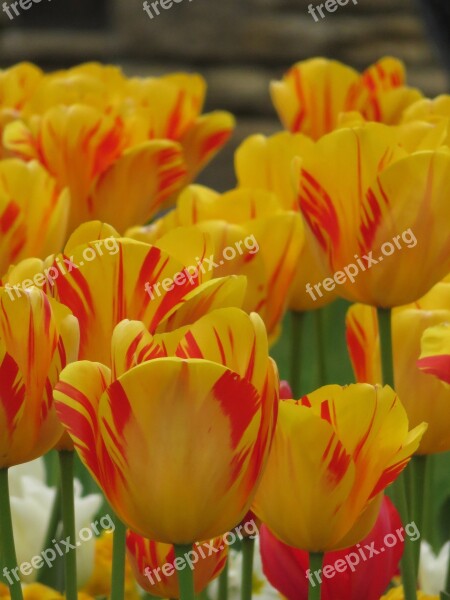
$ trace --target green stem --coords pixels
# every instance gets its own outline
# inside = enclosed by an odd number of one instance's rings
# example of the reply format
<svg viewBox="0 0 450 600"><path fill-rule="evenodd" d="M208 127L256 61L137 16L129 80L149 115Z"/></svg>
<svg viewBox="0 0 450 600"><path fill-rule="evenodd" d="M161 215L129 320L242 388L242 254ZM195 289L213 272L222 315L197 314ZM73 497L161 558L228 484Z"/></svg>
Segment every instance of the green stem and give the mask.
<svg viewBox="0 0 450 600"><path fill-rule="evenodd" d="M57 532L58 526L61 520L62 508L62 501L61 486L58 481L55 497L53 502L49 524L47 530L46 541L43 547L49 549L52 545L52 541L55 537ZM54 563L51 567L45 566L39 570L37 581L42 584L51 587L57 588L60 582L55 579L56 574L54 569L58 567Z"/></svg>
<svg viewBox="0 0 450 600"><path fill-rule="evenodd" d="M412 500L411 507L411 512L412 518L421 534L422 538L425 538L424 528L425 516L429 509L428 503L429 497L427 490L427 475L428 459L427 455L414 455L411 460L410 469L412 480L412 487L411 496ZM420 557L420 542L414 544L415 572L418 573Z"/></svg>
<svg viewBox="0 0 450 600"><path fill-rule="evenodd" d="M308 596L308 600L321 600L321 577L315 577L315 573L322 570L323 562L323 553L309 553L309 565L310 575L308 579L309 581Z"/></svg>
<svg viewBox="0 0 450 600"><path fill-rule="evenodd" d="M124 600L125 590L125 571L126 549L126 527L119 518L115 515L114 520L115 529L114 530L113 553L112 565L111 600Z"/></svg>
<svg viewBox="0 0 450 600"><path fill-rule="evenodd" d="M20 580L16 580L15 576L18 572L17 560L14 541L9 490L8 469L0 469L0 537L2 549L3 568L2 573L8 581L11 600L23 600L22 590Z"/></svg>
<svg viewBox="0 0 450 600"><path fill-rule="evenodd" d="M291 363L290 374L290 382L294 398L298 398L301 394L301 371L302 357L301 355L303 331L305 318L305 313L298 311L291 311L291 316L292 320L291 327L291 354L290 359Z"/></svg>
<svg viewBox="0 0 450 600"><path fill-rule="evenodd" d="M253 568L254 556L255 540L245 536L242 541L242 572L241 595L241 600L251 600L253 591Z"/></svg>
<svg viewBox="0 0 450 600"><path fill-rule="evenodd" d="M179 596L179 600L194 600L195 596L194 588L193 569L187 565L185 568L177 570L178 579L180 592ZM192 551L192 544L186 545L174 545L175 554L176 558L180 558L184 561L187 554Z"/></svg>
<svg viewBox="0 0 450 600"><path fill-rule="evenodd" d="M59 455L61 482L62 514L63 529L65 539L70 538L70 543L75 546L76 544L75 515L74 492L74 451L60 451ZM65 590L67 600L77 600L77 573L76 550L74 549L66 553L64 557L65 571Z"/></svg>
<svg viewBox="0 0 450 600"><path fill-rule="evenodd" d="M228 600L228 582L229 564L229 560L227 559L225 566L221 573L219 577L218 584L218 600Z"/></svg>
<svg viewBox="0 0 450 600"><path fill-rule="evenodd" d="M326 369L325 354L324 331L324 326L323 321L324 317L324 313L323 309L313 311L313 315L315 324L315 331L317 354L317 388L326 384Z"/></svg>
<svg viewBox="0 0 450 600"><path fill-rule="evenodd" d="M391 309L378 308L378 321L382 364L383 384L391 386L394 390L394 374L392 342ZM406 537L404 545L404 551L401 563L401 569L404 591L405 600L417 600L417 593L416 589L417 577L415 566L415 552L413 543L409 537ZM409 521L409 512L407 500L405 477L402 472L393 483L392 488L395 503L398 510L404 527Z"/></svg>

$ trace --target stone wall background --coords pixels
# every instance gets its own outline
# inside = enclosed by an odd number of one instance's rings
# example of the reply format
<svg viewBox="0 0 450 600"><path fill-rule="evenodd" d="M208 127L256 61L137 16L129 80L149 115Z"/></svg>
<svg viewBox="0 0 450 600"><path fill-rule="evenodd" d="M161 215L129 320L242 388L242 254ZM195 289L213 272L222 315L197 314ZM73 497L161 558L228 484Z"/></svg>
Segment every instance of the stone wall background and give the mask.
<svg viewBox="0 0 450 600"><path fill-rule="evenodd" d="M93 2L106 2L108 19L103 28L92 30L93 15L84 3L79 20L85 21L85 27L76 29L69 21L63 28L46 26L24 28L22 15L10 22L2 12L0 26L0 66L6 66L19 60L31 60L46 68L66 67L81 61L94 59L119 63L128 74L151 75L179 69L196 70L205 76L209 85L207 110L218 108L232 111L238 117L238 128L233 140L201 177L201 182L222 189L230 188L234 182L232 160L234 149L245 136L255 132L269 134L281 128L271 105L268 88L271 79L280 77L293 62L317 55L338 59L360 69L389 53L405 61L411 85L418 86L431 96L448 90L448 83L414 0L359 0L357 6L351 2L317 23L307 14L308 0L185 0L151 20L143 10L142 0L89 0ZM36 3L26 16L28 23L41 7ZM51 0L60 6L72 0Z"/></svg>

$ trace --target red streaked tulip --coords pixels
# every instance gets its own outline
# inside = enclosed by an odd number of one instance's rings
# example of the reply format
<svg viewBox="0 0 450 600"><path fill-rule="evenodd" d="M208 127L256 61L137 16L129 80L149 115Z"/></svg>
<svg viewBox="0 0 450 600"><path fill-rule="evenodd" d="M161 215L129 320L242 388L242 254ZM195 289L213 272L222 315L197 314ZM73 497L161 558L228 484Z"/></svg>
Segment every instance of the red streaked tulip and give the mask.
<svg viewBox="0 0 450 600"><path fill-rule="evenodd" d="M323 387L297 401L287 400L280 403L278 420L269 459L254 501L252 509L280 540L287 544L309 552L323 552L349 547L359 542L370 532L378 515L383 491L403 470L418 447L427 425L423 424L409 431L406 413L394 391L387 386L383 388L364 384L356 384L345 387L334 385ZM289 480L289 494L284 486Z"/></svg>
<svg viewBox="0 0 450 600"><path fill-rule="evenodd" d="M395 124L400 121L404 109L422 97L420 91L405 87L405 71L402 62L387 56L370 67L361 75L353 69L337 61L320 58L315 58L297 63L287 72L282 81L273 82L271 88L273 103L285 128L293 133L301 132L317 140L323 135L330 132L337 127L341 113L357 111L367 120Z"/></svg>
<svg viewBox="0 0 450 600"><path fill-rule="evenodd" d="M448 322L437 325L426 330L422 337L422 350L420 358L418 362L418 367L425 373L433 375L450 385L450 313L448 316ZM448 399L450 402L450 394Z"/></svg>
<svg viewBox="0 0 450 600"><path fill-rule="evenodd" d="M21 263L9 272L5 282L13 286L20 285L24 278L33 278L39 273L47 272L54 276L53 283L47 281L44 289L70 308L79 321L81 330L80 359L88 359L110 364L109 346L114 327L125 318L141 320L152 333L171 331L193 322L214 308L241 306L245 292L245 278L232 276L203 282L201 277L191 277L182 263L157 243L153 246L125 238L116 238L117 234L112 228L100 223L87 223L80 227L68 241L63 254L49 258L44 262L30 259ZM209 247L206 234L198 233L184 238L185 252L189 253L191 247L200 252ZM172 289L161 286L167 278L171 282L177 273L184 275Z"/></svg>
<svg viewBox="0 0 450 600"><path fill-rule="evenodd" d="M0 277L6 273L10 265L32 256L42 258L53 252L59 251L64 243L70 206L70 200L67 190L59 191L56 182L40 164L34 161L27 164L17 159L0 160Z"/></svg>
<svg viewBox="0 0 450 600"><path fill-rule="evenodd" d="M321 599L326 600L344 599L349 600L378 600L389 584L396 572L403 552L405 533L401 536L397 533L402 527L400 516L389 498L384 497L377 520L372 530L358 545L342 550L325 554L323 568L327 570L329 577L322 576ZM308 574L318 586L315 574L308 571L309 563L308 553L285 544L276 538L267 526L263 524L260 534L260 549L264 572L271 584L288 600L308 600ZM396 537L396 543L390 547L385 547L385 535Z"/></svg>
<svg viewBox="0 0 450 600"><path fill-rule="evenodd" d="M406 304L417 300L450 271L450 238L445 224L450 221L450 204L447 200L447 191L450 186L450 150L446 147L409 153L400 143L399 130L375 123L368 123L361 126L339 129L319 140L311 152L305 153L300 164L300 204L304 217L320 245L323 260L328 269L335 274L335 279L327 283L328 288L347 299L385 308Z"/></svg>
<svg viewBox="0 0 450 600"><path fill-rule="evenodd" d="M34 115L27 122L17 121L8 125L5 130L4 141L7 148L25 160L35 159L41 161L55 178L61 188L68 187L71 197L71 207L69 221L69 233L85 221L96 218L102 219L123 230L136 223L144 222L154 215L162 203L180 187L186 172L180 146L172 141L150 141L131 147L128 143L128 137L123 120L118 116L105 114L98 109L83 105L54 107L41 116Z"/></svg>
<svg viewBox="0 0 450 600"><path fill-rule="evenodd" d="M295 182L293 164L294 159L302 156L314 147L313 142L305 135L282 132L269 137L258 135L251 136L244 141L238 149L235 155L235 168L240 187L247 188L251 187L264 189L276 194L284 209L300 212L298 197L298 186ZM306 286L317 281L321 281L332 275L321 260L319 244L308 228L301 217L302 223L301 234L305 239L301 249L289 295L289 308L298 311L305 311L319 308L331 302L336 298L336 294L332 292L313 299L306 291Z"/></svg>
<svg viewBox="0 0 450 600"><path fill-rule="evenodd" d="M0 468L6 468L33 460L51 450L64 432L55 414L52 391L62 369L70 362L78 358L79 324L67 308L48 298L43 292L35 288L24 290L20 297L12 298L6 289L0 287Z"/></svg>
<svg viewBox="0 0 450 600"><path fill-rule="evenodd" d="M392 332L395 388L408 415L409 423L413 427L423 422L428 422L428 428L416 453L423 454L431 454L450 450L450 389L427 373L433 373L432 359L427 368L419 369L426 366L428 359L423 363L416 364L421 354L421 336L432 336L438 325L445 321L450 322L450 284L442 282L432 288L428 294L411 305L395 308L392 313ZM350 308L347 315L347 345L357 381L375 384L381 382L381 365L377 314L374 308L357 304Z"/></svg>
<svg viewBox="0 0 450 600"><path fill-rule="evenodd" d="M171 251L178 256L187 256L183 237L176 227L191 227L208 235L212 240L212 252L202 254L207 257L203 268L207 278L216 278L233 274L247 276L247 291L243 306L244 310L257 312L264 320L271 342L276 338L280 330L280 324L286 308L289 288L294 276L300 252L304 242L303 228L299 215L292 211L284 210L277 197L265 190L249 188L240 188L221 194L202 186L194 185L188 187L180 196L175 209L149 226L128 231L127 236L157 244L168 231L172 233ZM190 254L190 264L196 264L195 255ZM212 259L214 267L210 269L211 263L208 259Z"/></svg>
<svg viewBox="0 0 450 600"><path fill-rule="evenodd" d="M71 436L82 460L102 488L117 514L132 530L147 538L166 543L185 544L218 536L231 529L245 517L249 509L269 452L276 419L279 383L276 368L269 357L265 328L257 314L249 316L238 308L228 308L212 312L190 325L171 333L152 336L142 322L124 321L115 328L111 348L112 371L102 364L82 360L62 372L55 394L59 418Z"/></svg>
<svg viewBox="0 0 450 600"><path fill-rule="evenodd" d="M136 580L142 588L153 596L164 598L180 598L180 593L177 572L174 563L180 568L192 568L185 562L183 567L179 563L175 563L176 558L173 545L156 542L146 539L128 530L127 535L127 555L132 567ZM222 538L216 538L207 542L207 547L201 544L195 544L188 558L192 561L192 567L195 593L197 594L204 590L209 583L220 574L224 567L227 559L228 549Z"/></svg>

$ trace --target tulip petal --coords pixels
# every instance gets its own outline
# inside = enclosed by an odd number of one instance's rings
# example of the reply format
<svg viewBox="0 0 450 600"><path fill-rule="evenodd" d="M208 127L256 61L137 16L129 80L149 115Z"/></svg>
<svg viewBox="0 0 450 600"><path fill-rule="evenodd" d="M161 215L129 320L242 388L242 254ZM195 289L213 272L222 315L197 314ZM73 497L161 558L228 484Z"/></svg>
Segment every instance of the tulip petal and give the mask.
<svg viewBox="0 0 450 600"><path fill-rule="evenodd" d="M121 231L136 224L146 222L154 215L161 204L179 188L186 174L181 148L178 144L167 141L151 141L128 150L103 173L96 183L90 197L89 206L91 217L95 216L111 224Z"/></svg>
<svg viewBox="0 0 450 600"><path fill-rule="evenodd" d="M100 398L111 382L111 371L103 365L86 361L81 361L67 366L61 374L60 379L55 388L54 395L56 408L59 419L68 432L74 443L76 449L80 454L84 463L100 486L113 487L115 475L105 449L100 433L97 413Z"/></svg>
<svg viewBox="0 0 450 600"><path fill-rule="evenodd" d="M231 114L223 111L218 111L200 116L193 125L180 140L183 147L190 181L194 180L196 176L227 142L232 135L235 125L235 119Z"/></svg>
<svg viewBox="0 0 450 600"><path fill-rule="evenodd" d="M126 481L127 491L114 507L118 513L132 529L147 537L165 542L186 543L195 539L205 539L228 530L246 514L252 499L255 471L252 464L254 443L260 422L258 394L252 385L221 365L199 360L182 361L174 358L153 360L140 365L124 374L110 386L100 402L99 417L101 431L111 457L122 479ZM188 474L189 484L180 488L179 484Z"/></svg>
<svg viewBox="0 0 450 600"><path fill-rule="evenodd" d="M446 383L450 385L450 325L447 323L432 327L425 331L422 337L422 352L417 364L420 369L428 374L434 375Z"/></svg>

